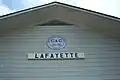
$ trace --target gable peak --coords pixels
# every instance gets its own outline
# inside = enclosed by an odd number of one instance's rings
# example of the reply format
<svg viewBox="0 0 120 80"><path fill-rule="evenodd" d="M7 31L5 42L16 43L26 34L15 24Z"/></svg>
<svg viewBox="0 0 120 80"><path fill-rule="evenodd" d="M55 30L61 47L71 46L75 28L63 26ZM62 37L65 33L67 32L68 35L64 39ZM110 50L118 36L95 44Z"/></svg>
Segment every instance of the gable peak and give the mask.
<svg viewBox="0 0 120 80"><path fill-rule="evenodd" d="M54 1L50 3L47 4L58 5L64 4L64 3L56 1Z"/></svg>

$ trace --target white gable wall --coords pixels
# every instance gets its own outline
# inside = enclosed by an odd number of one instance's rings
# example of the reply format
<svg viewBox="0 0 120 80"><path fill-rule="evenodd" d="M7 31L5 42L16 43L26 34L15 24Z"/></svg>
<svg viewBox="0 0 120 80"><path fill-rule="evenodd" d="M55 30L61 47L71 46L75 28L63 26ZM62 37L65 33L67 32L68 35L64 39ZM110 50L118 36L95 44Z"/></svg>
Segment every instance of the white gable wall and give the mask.
<svg viewBox="0 0 120 80"><path fill-rule="evenodd" d="M2 37L0 37L0 80L104 80L115 79L119 80L120 78L120 62L119 64L120 56L120 42L112 38L108 38L105 36L98 33L93 32L91 28L83 26L67 25L63 26L59 25L61 26L33 26L16 29L10 32ZM29 52L79 52L84 52L86 57L84 60L28 60L27 57L27 53L31 53ZM52 36L52 35L56 35L64 37L67 41L67 45L64 49L58 50L53 50L47 47L46 42L48 38Z"/></svg>
<svg viewBox="0 0 120 80"><path fill-rule="evenodd" d="M42 7L32 8L27 10L21 11L13 14L7 15L9 16L4 16L0 18L0 36L2 36L2 34L5 34L10 32L8 31L14 28L18 28L23 27L30 26L34 24L43 23L47 21L54 20L58 20L70 23L71 24L79 25L79 26L83 25L93 28L96 32L100 32L103 33L108 36L113 37L119 38L120 32L119 34L120 26L119 28L120 24L120 20L109 16L104 15L90 11L79 8L74 7L69 5L64 4L55 2L55 3L56 4L52 3L48 5L40 6Z"/></svg>

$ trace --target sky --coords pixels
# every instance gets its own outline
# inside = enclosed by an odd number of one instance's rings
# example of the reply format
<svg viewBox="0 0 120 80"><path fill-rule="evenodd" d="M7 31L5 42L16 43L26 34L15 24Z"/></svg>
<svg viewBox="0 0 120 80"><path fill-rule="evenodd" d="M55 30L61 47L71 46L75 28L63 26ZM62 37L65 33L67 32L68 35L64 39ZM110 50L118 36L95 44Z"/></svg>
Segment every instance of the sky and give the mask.
<svg viewBox="0 0 120 80"><path fill-rule="evenodd" d="M120 18L120 0L0 0L0 16L11 13L25 9L33 7L40 5L46 4L51 2L56 1L69 4L83 8L99 12L110 15L115 16Z"/></svg>

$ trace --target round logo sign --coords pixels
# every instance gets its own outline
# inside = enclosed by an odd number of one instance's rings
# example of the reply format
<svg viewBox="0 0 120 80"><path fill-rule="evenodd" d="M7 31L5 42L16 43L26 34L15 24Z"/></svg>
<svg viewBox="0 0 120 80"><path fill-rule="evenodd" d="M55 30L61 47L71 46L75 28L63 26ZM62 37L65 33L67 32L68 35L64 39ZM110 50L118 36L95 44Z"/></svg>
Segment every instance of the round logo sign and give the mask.
<svg viewBox="0 0 120 80"><path fill-rule="evenodd" d="M57 36L51 36L53 37L49 37L47 41L47 46L51 49L55 50L59 50L65 47L66 45L66 41L63 37Z"/></svg>

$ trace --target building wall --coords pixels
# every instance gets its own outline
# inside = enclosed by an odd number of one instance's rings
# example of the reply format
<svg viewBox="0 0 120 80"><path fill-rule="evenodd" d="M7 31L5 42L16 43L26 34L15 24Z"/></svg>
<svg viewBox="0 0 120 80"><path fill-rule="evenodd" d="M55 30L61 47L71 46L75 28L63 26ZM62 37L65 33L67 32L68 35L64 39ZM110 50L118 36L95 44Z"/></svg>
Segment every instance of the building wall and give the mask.
<svg viewBox="0 0 120 80"><path fill-rule="evenodd" d="M12 30L7 34L2 37L0 37L0 80L119 80L120 78L120 62L119 64L120 58L120 42L114 39L109 37L109 38L105 36L95 32L90 28L88 27L82 26L64 25L66 26L60 25L62 26L33 26L22 28ZM56 52L84 52L86 58L81 60L32 60L28 60L27 57L27 53L31 53L33 52L41 52L45 53L47 52L51 53ZM64 37L67 41L67 43L66 47L60 50L53 50L47 47L46 42L49 37L54 36L52 35L56 35Z"/></svg>

